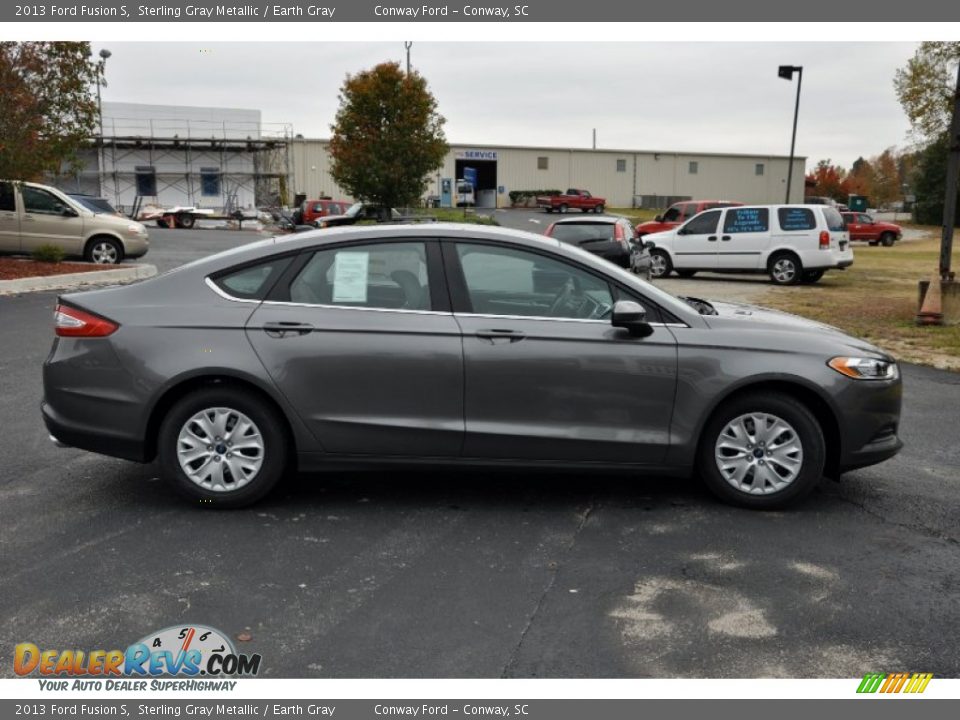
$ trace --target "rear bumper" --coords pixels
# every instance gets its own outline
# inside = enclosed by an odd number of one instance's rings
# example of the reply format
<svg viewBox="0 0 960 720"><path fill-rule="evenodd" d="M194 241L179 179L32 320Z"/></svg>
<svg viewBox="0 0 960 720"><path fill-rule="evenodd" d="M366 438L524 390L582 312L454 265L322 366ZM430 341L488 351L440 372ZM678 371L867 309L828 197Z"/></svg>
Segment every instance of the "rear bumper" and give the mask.
<svg viewBox="0 0 960 720"><path fill-rule="evenodd" d="M59 446L72 447L123 459L146 463L144 442L127 436L111 435L99 427L95 428L70 422L56 413L45 400L40 406L43 420L53 442Z"/></svg>

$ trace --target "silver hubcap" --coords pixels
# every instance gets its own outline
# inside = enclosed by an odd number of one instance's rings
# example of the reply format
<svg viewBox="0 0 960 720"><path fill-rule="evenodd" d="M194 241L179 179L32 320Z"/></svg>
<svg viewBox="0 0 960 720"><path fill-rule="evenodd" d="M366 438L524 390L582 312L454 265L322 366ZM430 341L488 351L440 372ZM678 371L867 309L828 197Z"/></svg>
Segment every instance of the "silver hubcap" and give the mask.
<svg viewBox="0 0 960 720"><path fill-rule="evenodd" d="M666 268L666 263L664 257L658 254L652 254L650 262L650 270L653 277L660 277L665 274Z"/></svg>
<svg viewBox="0 0 960 720"><path fill-rule="evenodd" d="M781 491L797 478L803 463L803 449L798 435L791 425L777 416L764 413L749 413L731 420L720 433L715 446L715 458L719 471L729 484L739 491L750 494L769 494Z"/></svg>
<svg viewBox="0 0 960 720"><path fill-rule="evenodd" d="M98 264L116 264L118 255L116 248L110 243L102 242L94 245L91 255L94 262Z"/></svg>
<svg viewBox="0 0 960 720"><path fill-rule="evenodd" d="M180 467L191 481L204 489L216 492L230 492L242 488L256 477L263 463L264 451L264 441L256 424L244 414L231 408L217 407L202 410L185 422L178 436L177 449Z"/></svg>
<svg viewBox="0 0 960 720"><path fill-rule="evenodd" d="M774 263L772 273L778 282L785 283L792 281L796 275L796 267L793 261L785 258L781 258Z"/></svg>

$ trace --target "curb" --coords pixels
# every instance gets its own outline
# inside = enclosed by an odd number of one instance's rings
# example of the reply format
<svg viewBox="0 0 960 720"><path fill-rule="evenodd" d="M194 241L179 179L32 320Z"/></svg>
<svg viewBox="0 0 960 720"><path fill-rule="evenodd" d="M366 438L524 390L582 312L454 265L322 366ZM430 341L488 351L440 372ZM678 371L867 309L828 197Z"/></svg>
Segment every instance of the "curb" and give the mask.
<svg viewBox="0 0 960 720"><path fill-rule="evenodd" d="M59 275L24 278L0 281L0 296L57 290L82 290L91 287L129 282L148 278L157 274L156 266L147 264L139 264L109 270L73 273Z"/></svg>

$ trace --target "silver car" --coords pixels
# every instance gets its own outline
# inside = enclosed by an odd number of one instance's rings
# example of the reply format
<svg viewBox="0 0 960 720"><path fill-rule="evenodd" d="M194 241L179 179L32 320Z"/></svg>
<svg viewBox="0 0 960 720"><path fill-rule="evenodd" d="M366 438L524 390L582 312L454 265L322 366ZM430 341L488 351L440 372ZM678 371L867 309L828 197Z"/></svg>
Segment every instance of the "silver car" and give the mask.
<svg viewBox="0 0 960 720"><path fill-rule="evenodd" d="M898 366L888 354L833 328L758 307L677 298L577 247L533 234L476 226L436 224L332 229L270 239L218 254L134 285L62 296L56 311L56 340L44 367L43 418L55 442L140 462L159 460L160 473L178 492L208 505L240 506L263 497L288 469L315 470L347 464L392 467L413 463L577 469L584 472L610 468L664 477L699 473L711 490L727 501L755 508L780 507L805 495L823 477L882 461L897 453L901 390Z"/></svg>
<svg viewBox="0 0 960 720"><path fill-rule="evenodd" d="M81 257L90 262L104 264L118 264L126 258L138 258L148 253L149 243L147 230L141 223L105 210L97 211L87 203L67 195L55 188L34 183L0 180L0 253L30 254L42 246L53 245L61 249L65 255Z"/></svg>

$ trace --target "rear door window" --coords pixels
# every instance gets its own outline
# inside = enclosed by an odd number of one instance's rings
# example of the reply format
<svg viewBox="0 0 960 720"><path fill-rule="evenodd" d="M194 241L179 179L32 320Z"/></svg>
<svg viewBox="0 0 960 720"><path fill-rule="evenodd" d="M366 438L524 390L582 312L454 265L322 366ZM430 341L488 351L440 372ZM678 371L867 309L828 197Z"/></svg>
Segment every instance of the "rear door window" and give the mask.
<svg viewBox="0 0 960 720"><path fill-rule="evenodd" d="M272 258L266 261L252 265L248 265L239 269L227 271L211 279L223 292L232 297L240 299L247 299L262 300L291 260L290 256L280 258Z"/></svg>
<svg viewBox="0 0 960 720"><path fill-rule="evenodd" d="M769 228L769 208L731 208L726 211L726 216L724 220L724 233L746 233L767 232Z"/></svg>

